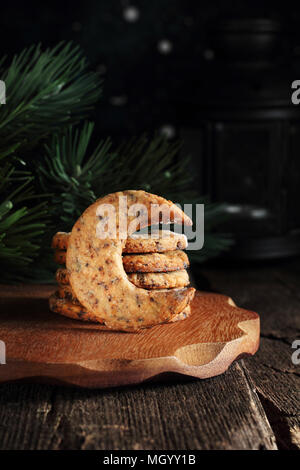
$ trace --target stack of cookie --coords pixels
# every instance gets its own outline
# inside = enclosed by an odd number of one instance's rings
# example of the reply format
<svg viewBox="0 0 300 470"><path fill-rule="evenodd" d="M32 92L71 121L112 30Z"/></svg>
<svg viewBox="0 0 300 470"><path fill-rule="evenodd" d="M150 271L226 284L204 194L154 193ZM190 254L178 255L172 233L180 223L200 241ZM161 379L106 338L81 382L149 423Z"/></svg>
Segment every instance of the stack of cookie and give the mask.
<svg viewBox="0 0 300 470"><path fill-rule="evenodd" d="M126 244L123 253L123 266L129 280L132 283L137 287L149 290L176 289L181 289L189 285L189 277L186 269L189 265L189 261L186 254L183 250L187 248L187 239L185 235L165 230L157 230L148 234L136 233L126 240ZM66 316L73 318L100 322L90 314L86 310L80 303L74 294L69 282L69 274L65 266L63 266L56 271L56 280L58 284L58 289L55 296L52 297L50 305L51 310ZM66 251L68 247L69 233L59 232L53 237L52 244L55 260L59 265L65 265L66 259ZM190 306L187 306L184 310L174 317L171 321L181 320L187 317L190 312Z"/></svg>

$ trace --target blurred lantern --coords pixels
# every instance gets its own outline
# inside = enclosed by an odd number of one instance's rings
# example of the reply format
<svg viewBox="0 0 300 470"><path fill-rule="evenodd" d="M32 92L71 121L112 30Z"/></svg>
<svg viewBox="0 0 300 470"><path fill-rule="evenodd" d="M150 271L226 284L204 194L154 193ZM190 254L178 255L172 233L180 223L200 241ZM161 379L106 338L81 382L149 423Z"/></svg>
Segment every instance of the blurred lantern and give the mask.
<svg viewBox="0 0 300 470"><path fill-rule="evenodd" d="M300 72L288 46L288 32L277 22L267 19L231 19L212 23L208 29L208 45L203 54L202 64L184 65L189 80L185 86L186 92L181 95L180 122L181 136L187 144L183 152L193 154L193 172L198 170L198 187L201 193L208 194L215 201L227 201L228 222L225 229L234 234L237 242L229 255L241 258L265 259L291 255L300 252L300 213L298 206L300 191L300 108L291 104L292 81L300 77Z"/></svg>

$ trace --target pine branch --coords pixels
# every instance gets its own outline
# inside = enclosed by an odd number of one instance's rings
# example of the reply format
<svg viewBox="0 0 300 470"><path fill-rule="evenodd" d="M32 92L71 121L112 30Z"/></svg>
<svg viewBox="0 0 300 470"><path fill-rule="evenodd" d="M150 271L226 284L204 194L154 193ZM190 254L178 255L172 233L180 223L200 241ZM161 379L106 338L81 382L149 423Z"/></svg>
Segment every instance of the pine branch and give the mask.
<svg viewBox="0 0 300 470"><path fill-rule="evenodd" d="M59 226L61 230L69 230L85 208L95 200L103 182L107 178L112 178L115 170L114 161L117 155L112 152L110 139L100 141L94 150L89 151L89 145L94 127L94 123L85 123L81 130L75 128L71 126L62 134L53 136L52 141L44 146L45 154L43 161L38 167L38 173L42 190L48 193L52 193L50 212L52 219L52 225Z"/></svg>
<svg viewBox="0 0 300 470"><path fill-rule="evenodd" d="M163 136L156 136L150 140L147 136L143 136L137 139L131 139L129 142L122 145L117 149L120 170L117 173L117 178L114 182L117 187L123 189L129 188L142 189L151 192L160 194L170 199L174 198L178 198L178 194L183 193L186 195L189 191L189 186L192 181L188 171L189 159L187 159L183 162L178 162L177 157L181 144L177 142L170 143Z"/></svg>
<svg viewBox="0 0 300 470"><path fill-rule="evenodd" d="M179 203L205 203L205 243L204 248L193 256L195 260L200 261L217 254L230 245L230 239L211 233L214 226L224 215L223 207L219 204L212 204L197 195L189 189L193 178L188 174L189 160L178 162L177 158L180 143L171 143L159 136L150 139L145 136L131 140L127 143L122 145L113 152L110 141L101 141L93 151L89 149L94 124L86 123L81 129L70 127L65 134L54 136L50 144L45 146L46 155L39 169L40 180L43 191L53 194L51 211L54 229L69 231L77 219L86 207L100 197L111 192L120 191L130 188L141 189L162 195Z"/></svg>
<svg viewBox="0 0 300 470"><path fill-rule="evenodd" d="M77 45L60 43L56 47L42 51L40 44L24 50L9 63L6 58L0 59L0 77L6 84L7 103L0 107L0 258L6 278L13 280L25 278L49 279L49 271L54 267L49 257L49 239L56 230L70 230L78 217L95 199L111 192L127 189L141 189L162 195L177 202L205 202L205 246L199 253L191 253L192 257L201 260L215 255L229 244L228 238L215 234L214 229L224 216L221 206L207 203L190 189L192 181L189 168L189 160L179 161L177 157L180 145L176 143L171 143L159 136L150 139L145 136L133 139L113 150L110 139L100 141L95 148L91 148L91 141L94 125L86 122L81 128L74 126L87 116L101 94L101 83L95 73L88 71L88 65ZM36 266L31 263L41 254L43 259ZM47 215L45 203L41 202L41 192L47 201Z"/></svg>
<svg viewBox="0 0 300 470"><path fill-rule="evenodd" d="M31 183L33 179L32 175L19 174L9 162L5 162L0 171L0 200L2 201L0 205L0 259L2 270L2 280L11 280L22 279L25 274L26 278L28 274L28 266L32 263L39 253L41 240L44 231L46 218L46 203L40 203L31 207L23 204L25 200L30 201L35 197Z"/></svg>
<svg viewBox="0 0 300 470"><path fill-rule="evenodd" d="M33 146L44 137L55 131L59 131L63 127L79 121L87 115L101 95L102 90L100 81L96 73L87 71L87 62L78 46L68 43L60 43L56 47L42 51L41 45L31 47L24 50L7 65L7 60L0 61L0 78L5 81L7 98L6 105L1 105L0 138L0 146L2 150L15 143Z"/></svg>

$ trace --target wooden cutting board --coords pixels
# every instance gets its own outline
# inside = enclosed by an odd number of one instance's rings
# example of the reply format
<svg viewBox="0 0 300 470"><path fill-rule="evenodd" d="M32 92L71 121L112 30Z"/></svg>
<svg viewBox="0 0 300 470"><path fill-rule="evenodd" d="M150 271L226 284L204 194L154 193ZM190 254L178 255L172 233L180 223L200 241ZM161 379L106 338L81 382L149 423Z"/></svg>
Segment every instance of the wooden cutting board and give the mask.
<svg viewBox="0 0 300 470"><path fill-rule="evenodd" d="M139 383L168 372L178 373L204 379L221 374L239 357L257 352L259 342L259 317L256 313L236 307L232 300L225 296L197 291L192 307L192 315L184 321L171 324L160 325L137 333L128 333L105 331L95 324L89 324L62 317L49 311L48 298L54 286L34 286L0 286L0 340L6 343L6 364L0 365L0 382L22 380L93 388L108 387Z"/></svg>

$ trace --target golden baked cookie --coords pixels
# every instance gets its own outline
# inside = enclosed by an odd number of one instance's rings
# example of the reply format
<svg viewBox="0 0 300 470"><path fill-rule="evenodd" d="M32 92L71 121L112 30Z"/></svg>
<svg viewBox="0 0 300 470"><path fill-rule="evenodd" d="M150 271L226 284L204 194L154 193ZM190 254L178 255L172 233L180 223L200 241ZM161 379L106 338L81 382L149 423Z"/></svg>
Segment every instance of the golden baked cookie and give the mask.
<svg viewBox="0 0 300 470"><path fill-rule="evenodd" d="M123 269L122 258L122 252L126 242L123 238L118 223L121 214L127 213L127 239L134 233L150 225L173 223L184 223L188 225L193 225L191 219L183 213L181 209L172 202L158 196L142 191L129 190L108 195L98 200L84 211L73 227L69 240L66 261L66 266L70 273L70 284L78 300L86 309L105 323L107 327L116 330L136 330L169 321L179 313L183 311L193 298L195 289L191 288L185 288L149 290L138 288L131 283ZM177 259L176 269L184 269L188 263L186 256L181 268ZM104 226L111 230L111 237L103 236ZM116 234L111 227L115 226L117 220ZM114 209L107 214L107 207ZM159 211L153 212L153 207L157 207ZM137 206L139 211L137 225ZM181 252L177 250L182 259ZM120 201L125 202L120 206Z"/></svg>
<svg viewBox="0 0 300 470"><path fill-rule="evenodd" d="M61 264L61 265L65 264L66 260L66 251L60 250L54 250L54 260L57 264Z"/></svg>
<svg viewBox="0 0 300 470"><path fill-rule="evenodd" d="M123 256L123 262L124 268L127 273L136 273L140 272L145 273L150 273L165 272L181 270L186 269L189 265L189 261L187 255L182 250L178 250L162 253L140 254L132 254Z"/></svg>
<svg viewBox="0 0 300 470"><path fill-rule="evenodd" d="M58 268L55 275L56 280L59 285L68 285L69 283L69 273L67 269L65 268Z"/></svg>
<svg viewBox="0 0 300 470"><path fill-rule="evenodd" d="M96 316L86 310L83 306L79 304L75 304L64 298L59 298L56 292L50 296L49 300L49 304L50 310L54 312L73 319L92 322L99 323L104 323L99 316Z"/></svg>
<svg viewBox="0 0 300 470"><path fill-rule="evenodd" d="M150 289L165 289L185 287L190 283L188 274L186 270L179 270L177 271L161 273L157 272L153 273L129 273L128 278L134 285L141 288Z"/></svg>
<svg viewBox="0 0 300 470"><path fill-rule="evenodd" d="M66 250L68 246L68 242L70 233L64 232L57 232L53 237L51 247L56 250Z"/></svg>
<svg viewBox="0 0 300 470"><path fill-rule="evenodd" d="M96 317L85 309L82 305L78 303L76 304L65 298L60 298L57 292L50 296L49 300L49 304L50 310L54 312L72 319L91 322L101 324L105 327L103 322ZM186 319L191 313L191 309L189 304L184 310L176 315L170 319L168 323L172 323Z"/></svg>
<svg viewBox="0 0 300 470"><path fill-rule="evenodd" d="M131 237L126 240L125 248L123 250L124 253L141 253L164 252L179 249L183 250L187 248L188 244L186 236L183 234L176 233L168 230L155 230L151 234L139 233L132 234ZM70 233L62 232L57 232L52 239L52 248L56 250L66 250L68 246L68 242Z"/></svg>
<svg viewBox="0 0 300 470"><path fill-rule="evenodd" d="M185 309L170 320L169 323L173 323L179 321L181 321L189 317L191 313L191 308L189 304Z"/></svg>
<svg viewBox="0 0 300 470"><path fill-rule="evenodd" d="M166 230L157 230L149 234L139 234L141 233L132 234L131 237L126 240L126 244L123 253L147 253L164 252L179 249L186 249L188 245L186 235L173 232Z"/></svg>
<svg viewBox="0 0 300 470"><path fill-rule="evenodd" d="M186 270L178 270L178 271L163 273L129 273L128 278L135 286L147 289L164 289L186 287L190 283L188 274ZM69 285L69 274L67 268L59 268L56 272L56 280L58 284L62 287Z"/></svg>
<svg viewBox="0 0 300 470"><path fill-rule="evenodd" d="M66 299L67 300L71 302L76 304L80 304L70 285L65 285L63 286L58 286L58 288L56 294L58 298Z"/></svg>
<svg viewBox="0 0 300 470"><path fill-rule="evenodd" d="M129 254L123 256L123 265L126 273L148 273L167 272L186 269L189 265L189 261L185 252L179 250L162 253L149 253ZM57 264L64 265L66 262L66 251L60 250L54 250L54 259Z"/></svg>

